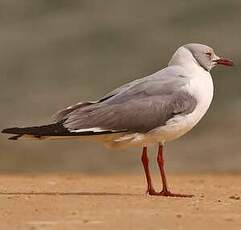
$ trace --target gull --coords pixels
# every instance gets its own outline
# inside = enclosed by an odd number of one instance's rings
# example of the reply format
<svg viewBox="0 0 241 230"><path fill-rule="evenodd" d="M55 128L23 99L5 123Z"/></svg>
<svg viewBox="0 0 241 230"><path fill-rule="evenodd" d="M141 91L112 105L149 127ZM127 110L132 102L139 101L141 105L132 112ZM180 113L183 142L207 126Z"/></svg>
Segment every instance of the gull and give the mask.
<svg viewBox="0 0 241 230"><path fill-rule="evenodd" d="M145 173L147 184L147 194L159 196L184 197L190 197L193 195L175 193L171 192L168 187L164 164L163 151L164 143L177 139L189 131L197 124L207 111L213 98L213 82L210 72L212 68L219 64L228 66L232 66L233 62L229 59L217 56L212 48L202 44L194 43L189 43L178 48L171 58L167 67L157 72L146 77L135 80L120 87L112 91L96 101L80 102L56 113L54 117L55 121L50 125L19 128L9 128L2 130L2 133L16 134L8 139L14 140L25 138L32 138L40 140L63 138L80 138L86 140L102 141L106 146L119 148L123 147L138 146L143 148L141 158ZM152 144L158 144L157 161L160 171L162 183L162 189L159 193L153 188L149 165L149 161L146 147Z"/></svg>

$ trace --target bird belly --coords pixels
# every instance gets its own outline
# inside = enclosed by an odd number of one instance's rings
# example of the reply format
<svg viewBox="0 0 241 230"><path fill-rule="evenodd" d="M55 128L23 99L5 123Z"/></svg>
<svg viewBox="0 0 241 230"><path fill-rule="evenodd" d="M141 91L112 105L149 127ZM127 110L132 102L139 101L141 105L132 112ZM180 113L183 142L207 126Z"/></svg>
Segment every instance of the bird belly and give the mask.
<svg viewBox="0 0 241 230"><path fill-rule="evenodd" d="M180 137L192 129L198 122L201 118L196 118L198 117L194 114L188 114L190 115L180 116L176 116L168 121L166 124L166 125L159 127L149 132L150 135L154 137L152 138L163 144L166 142L168 142L176 139Z"/></svg>

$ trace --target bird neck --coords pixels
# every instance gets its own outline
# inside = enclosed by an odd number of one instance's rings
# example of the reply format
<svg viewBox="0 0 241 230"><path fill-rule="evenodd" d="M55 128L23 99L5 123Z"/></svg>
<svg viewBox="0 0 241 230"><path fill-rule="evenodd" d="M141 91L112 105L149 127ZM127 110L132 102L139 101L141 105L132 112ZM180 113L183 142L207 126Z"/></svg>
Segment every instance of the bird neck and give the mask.
<svg viewBox="0 0 241 230"><path fill-rule="evenodd" d="M168 64L168 66L178 65L183 67L188 70L189 69L192 71L197 71L197 72L201 71L206 71L197 61L193 55L188 49L184 47L180 47L174 54Z"/></svg>

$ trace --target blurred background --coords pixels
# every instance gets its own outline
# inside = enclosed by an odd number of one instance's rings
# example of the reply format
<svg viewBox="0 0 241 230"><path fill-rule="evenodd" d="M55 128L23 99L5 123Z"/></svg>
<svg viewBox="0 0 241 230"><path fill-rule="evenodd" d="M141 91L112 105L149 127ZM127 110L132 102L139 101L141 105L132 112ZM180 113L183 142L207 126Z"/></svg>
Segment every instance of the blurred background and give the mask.
<svg viewBox="0 0 241 230"><path fill-rule="evenodd" d="M27 126L50 123L52 114L58 110L82 100L93 100L124 83L150 74L166 66L173 52L181 45L192 42L199 42L212 46L218 55L232 58L237 65L233 68L218 67L212 71L215 84L215 97L209 112L196 128L182 138L166 145L166 156L168 171L175 172L241 172L241 70L239 62L241 58L241 13L241 0L191 0L159 1L125 0L119 1L59 0L43 1L19 0L0 0L0 129L15 126ZM78 141L8 141L6 135L0 135L0 172L60 172L109 173L136 172L141 170L140 157L141 149L114 150L106 149L102 145ZM154 162L156 148L152 148L150 154Z"/></svg>

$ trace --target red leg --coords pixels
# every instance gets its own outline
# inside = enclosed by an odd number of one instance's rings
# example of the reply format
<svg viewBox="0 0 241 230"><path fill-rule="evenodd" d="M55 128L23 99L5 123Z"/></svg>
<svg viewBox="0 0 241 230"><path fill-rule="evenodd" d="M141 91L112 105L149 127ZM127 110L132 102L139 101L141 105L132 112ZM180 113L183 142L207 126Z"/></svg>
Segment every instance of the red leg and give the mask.
<svg viewBox="0 0 241 230"><path fill-rule="evenodd" d="M191 197L194 195L179 194L173 193L168 190L167 180L166 178L164 164L163 151L163 147L160 143L157 157L157 161L160 171L163 187L162 191L156 195L164 196L179 197Z"/></svg>
<svg viewBox="0 0 241 230"><path fill-rule="evenodd" d="M152 185L152 182L150 174L149 165L149 160L147 154L147 148L145 145L143 148L142 157L143 158L141 158L144 169L147 182L147 189L146 193L148 193L150 195L156 195L160 193L157 193L154 189Z"/></svg>

